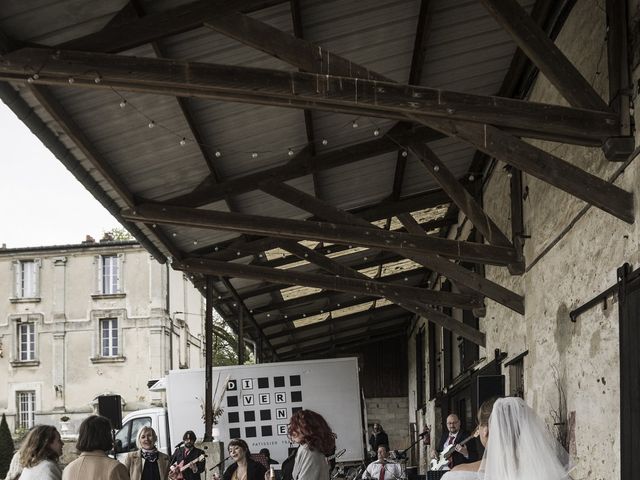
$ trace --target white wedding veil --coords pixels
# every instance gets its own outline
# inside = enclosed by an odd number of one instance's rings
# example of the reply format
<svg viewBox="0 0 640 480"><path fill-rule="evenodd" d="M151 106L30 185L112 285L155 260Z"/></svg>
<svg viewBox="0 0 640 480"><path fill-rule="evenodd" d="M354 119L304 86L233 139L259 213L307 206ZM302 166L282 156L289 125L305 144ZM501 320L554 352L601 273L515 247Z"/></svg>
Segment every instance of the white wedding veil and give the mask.
<svg viewBox="0 0 640 480"><path fill-rule="evenodd" d="M496 399L489 420L489 433L487 447L480 467L479 478L485 480L563 480L569 478L568 473L572 467L568 454L547 430L545 425L522 399L517 397Z"/></svg>

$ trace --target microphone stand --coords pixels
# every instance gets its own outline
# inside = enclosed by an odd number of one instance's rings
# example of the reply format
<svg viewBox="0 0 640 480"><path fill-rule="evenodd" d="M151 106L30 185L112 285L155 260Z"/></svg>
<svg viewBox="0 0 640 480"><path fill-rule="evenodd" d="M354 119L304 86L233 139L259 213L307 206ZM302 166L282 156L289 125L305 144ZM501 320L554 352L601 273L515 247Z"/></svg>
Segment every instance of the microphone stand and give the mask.
<svg viewBox="0 0 640 480"><path fill-rule="evenodd" d="M231 456L227 456L227 457L222 459L219 463L209 469L209 471L213 470L226 462L230 457Z"/></svg>
<svg viewBox="0 0 640 480"><path fill-rule="evenodd" d="M405 449L400 452L400 453L396 455L396 458L400 460L401 470L401 477L406 480L406 468L407 452L413 448L417 444L421 441L424 435L419 435L417 440L411 444Z"/></svg>

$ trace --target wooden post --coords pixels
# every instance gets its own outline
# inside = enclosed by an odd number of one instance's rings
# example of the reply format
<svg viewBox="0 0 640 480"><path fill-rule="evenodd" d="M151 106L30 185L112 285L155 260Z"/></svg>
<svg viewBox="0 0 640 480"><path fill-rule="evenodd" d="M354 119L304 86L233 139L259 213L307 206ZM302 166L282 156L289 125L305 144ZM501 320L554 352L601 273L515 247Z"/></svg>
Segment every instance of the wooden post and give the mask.
<svg viewBox="0 0 640 480"><path fill-rule="evenodd" d="M213 281L212 276L206 275L205 320L205 431L203 441L212 441L213 409L212 403L213 399L212 373L213 351Z"/></svg>

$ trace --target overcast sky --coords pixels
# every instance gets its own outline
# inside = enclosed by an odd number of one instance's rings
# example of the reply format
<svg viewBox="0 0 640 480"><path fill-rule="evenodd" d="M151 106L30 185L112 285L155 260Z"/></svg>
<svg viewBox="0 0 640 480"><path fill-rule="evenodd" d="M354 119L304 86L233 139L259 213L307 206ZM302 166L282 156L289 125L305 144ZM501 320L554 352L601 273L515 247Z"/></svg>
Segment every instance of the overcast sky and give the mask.
<svg viewBox="0 0 640 480"><path fill-rule="evenodd" d="M13 113L5 104L0 102L0 245L5 244L9 248L80 243L88 233L98 240L104 231L120 225L45 147Z"/></svg>

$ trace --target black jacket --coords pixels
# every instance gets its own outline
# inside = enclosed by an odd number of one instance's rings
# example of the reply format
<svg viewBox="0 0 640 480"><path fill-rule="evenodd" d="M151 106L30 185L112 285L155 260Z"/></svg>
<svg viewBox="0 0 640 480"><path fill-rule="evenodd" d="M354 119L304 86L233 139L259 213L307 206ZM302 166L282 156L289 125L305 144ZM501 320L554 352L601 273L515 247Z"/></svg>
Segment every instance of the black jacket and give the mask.
<svg viewBox="0 0 640 480"><path fill-rule="evenodd" d="M476 440L475 438L470 440L465 444L470 457L466 458L459 452L454 452L452 456L452 466L454 466L465 463L470 463L478 460ZM437 446L437 450L439 454L444 450L445 446L444 446L447 441L449 436L449 432L445 430ZM457 435L454 444L457 444L468 438L470 434L466 431L460 430Z"/></svg>
<svg viewBox="0 0 640 480"><path fill-rule="evenodd" d="M180 447L174 451L174 453L171 458L170 465L178 464L183 461L183 466L194 460L204 453L204 451L195 447L192 448L187 456L184 455L185 451L184 447ZM185 480L201 480L201 474L205 469L205 459L197 463L196 464L198 468L195 474L191 468L186 469L182 472Z"/></svg>
<svg viewBox="0 0 640 480"><path fill-rule="evenodd" d="M385 445L389 448L389 444L388 435L383 431L382 431L376 435L371 434L369 438L369 442L371 447L374 452L377 452L378 447L381 445Z"/></svg>
<svg viewBox="0 0 640 480"><path fill-rule="evenodd" d="M250 458L247 458L247 480L264 480L266 469L261 463L254 460ZM237 470L238 466L235 462L228 467L225 471L223 475L222 480L231 480L233 473Z"/></svg>

